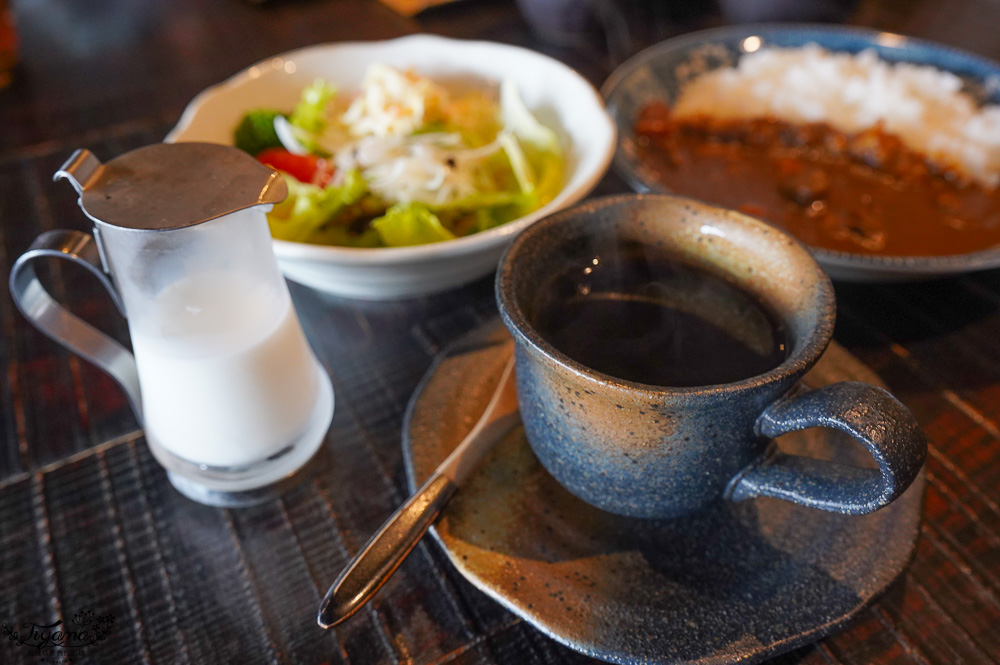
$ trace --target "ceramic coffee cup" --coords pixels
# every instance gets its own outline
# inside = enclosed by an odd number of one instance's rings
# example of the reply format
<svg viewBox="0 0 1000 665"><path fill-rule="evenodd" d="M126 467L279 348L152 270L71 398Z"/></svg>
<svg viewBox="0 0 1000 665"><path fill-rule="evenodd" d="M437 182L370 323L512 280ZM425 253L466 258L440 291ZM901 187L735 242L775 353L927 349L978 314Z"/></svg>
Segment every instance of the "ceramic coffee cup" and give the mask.
<svg viewBox="0 0 1000 665"><path fill-rule="evenodd" d="M667 518L693 512L721 498L736 501L767 496L846 515L873 512L896 499L915 478L926 456L926 440L910 411L882 388L855 382L838 383L809 392L797 382L816 363L831 339L836 307L831 282L801 243L755 218L682 198L663 195L627 195L599 199L546 218L526 229L507 250L498 269L496 292L501 317L515 339L518 396L526 435L538 459L561 484L586 502L611 512L634 517ZM753 376L721 384L674 387L625 380L588 367L557 349L540 331L538 321L551 297L551 281L595 248L624 242L647 247L734 285L769 312L783 329L788 349L776 366ZM835 428L855 437L873 457L876 468L861 468L781 453L771 438L811 427Z"/></svg>

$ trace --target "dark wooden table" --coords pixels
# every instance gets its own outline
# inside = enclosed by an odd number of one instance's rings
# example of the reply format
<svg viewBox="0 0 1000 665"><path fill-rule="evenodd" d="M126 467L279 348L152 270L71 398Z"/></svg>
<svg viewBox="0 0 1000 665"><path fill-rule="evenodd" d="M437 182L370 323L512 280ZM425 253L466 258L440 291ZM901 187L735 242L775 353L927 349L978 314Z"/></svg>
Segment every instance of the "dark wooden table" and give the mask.
<svg viewBox="0 0 1000 665"><path fill-rule="evenodd" d="M7 294L0 301L0 624L51 623L84 612L114 616L111 633L96 647L48 656L0 638L0 662L188 663L583 663L589 660L567 650L493 603L457 574L434 544L424 543L372 605L341 628L323 633L312 624L316 605L329 581L406 494L399 433L407 399L436 353L450 341L495 315L490 278L462 289L425 299L379 304L325 298L305 288L290 285L309 336L332 375L339 405L324 453L330 466L322 476L276 501L247 510L220 510L196 505L174 493L148 452L122 394L108 377L40 336L17 312ZM12 0L21 35L21 61L12 87L0 92L0 270L4 275L38 232L56 227L87 229L70 187L51 183L51 175L74 148L85 146L104 158L161 139L196 92L271 54L323 41L388 38L421 31L523 44L565 60L598 85L623 55L668 36L726 21L719 9L692 2L622 3L627 33L583 48L551 45L529 32L512 2L469 0L406 20L375 2L356 0L276 1L258 7L233 0L94 0ZM920 539L912 565L890 591L844 631L778 659L778 663L917 664L998 663L1000 653L1000 271L923 284L895 286L839 286L837 340L871 367L916 414L929 437L928 484ZM994 0L865 0L844 10L843 21L916 35L1000 59L1000 4ZM127 330L96 283L62 266L47 276L53 289L95 324L125 340ZM609 175L598 192L622 191L622 183Z"/></svg>

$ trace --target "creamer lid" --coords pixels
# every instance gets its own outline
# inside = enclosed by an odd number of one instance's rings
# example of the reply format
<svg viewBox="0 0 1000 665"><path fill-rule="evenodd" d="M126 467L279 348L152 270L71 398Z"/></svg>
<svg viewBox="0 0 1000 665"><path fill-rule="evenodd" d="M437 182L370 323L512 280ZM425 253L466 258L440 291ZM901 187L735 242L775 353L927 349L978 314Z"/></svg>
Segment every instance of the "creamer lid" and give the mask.
<svg viewBox="0 0 1000 665"><path fill-rule="evenodd" d="M123 228L141 230L168 230L190 227L255 205L279 203L287 196L286 184L278 172L262 164L246 153L233 147L207 143L159 143L131 151L103 164L87 149L78 149L54 175L54 180L68 179L80 195L80 207L92 220Z"/></svg>

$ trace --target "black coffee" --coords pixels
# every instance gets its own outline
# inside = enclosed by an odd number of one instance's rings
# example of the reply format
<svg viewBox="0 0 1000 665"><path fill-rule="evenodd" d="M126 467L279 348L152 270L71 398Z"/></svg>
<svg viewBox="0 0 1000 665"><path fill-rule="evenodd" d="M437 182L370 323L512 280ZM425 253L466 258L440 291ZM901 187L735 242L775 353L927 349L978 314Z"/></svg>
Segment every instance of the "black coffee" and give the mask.
<svg viewBox="0 0 1000 665"><path fill-rule="evenodd" d="M551 278L538 294L534 310L534 323L544 338L567 356L597 371L626 380L651 385L679 387L712 385L734 382L769 371L785 360L789 349L784 324L749 295L722 278L684 264L666 255L656 255L640 244L629 243L602 248Z"/></svg>

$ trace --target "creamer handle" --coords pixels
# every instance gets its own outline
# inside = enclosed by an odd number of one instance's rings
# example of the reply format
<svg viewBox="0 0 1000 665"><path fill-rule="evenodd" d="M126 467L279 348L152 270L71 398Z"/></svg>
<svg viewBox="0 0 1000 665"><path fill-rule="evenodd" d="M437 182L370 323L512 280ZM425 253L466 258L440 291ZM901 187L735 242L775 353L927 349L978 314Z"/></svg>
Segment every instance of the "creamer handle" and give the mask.
<svg viewBox="0 0 1000 665"><path fill-rule="evenodd" d="M24 316L46 335L105 371L122 387L138 420L142 424L141 395L134 356L122 344L71 313L54 300L38 280L33 263L36 259L53 257L67 259L85 268L97 277L107 290L119 311L125 312L120 297L110 278L103 267L97 242L93 236L78 231L54 230L39 235L26 252L18 258L11 271L9 285L15 303Z"/></svg>

